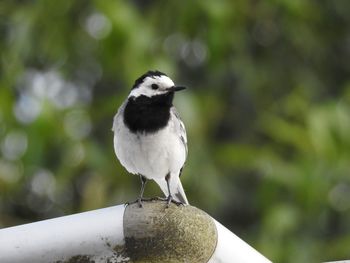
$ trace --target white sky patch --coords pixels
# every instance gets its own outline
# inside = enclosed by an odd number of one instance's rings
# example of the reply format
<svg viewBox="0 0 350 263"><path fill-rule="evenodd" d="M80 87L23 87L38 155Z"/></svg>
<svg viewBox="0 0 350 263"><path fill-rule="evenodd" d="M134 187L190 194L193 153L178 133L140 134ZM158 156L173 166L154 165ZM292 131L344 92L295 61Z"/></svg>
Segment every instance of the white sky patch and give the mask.
<svg viewBox="0 0 350 263"><path fill-rule="evenodd" d="M110 21L107 17L100 13L92 13L87 19L84 26L85 26L85 30L89 33L90 36L96 39L102 39L106 37L110 34L112 27L112 25Z"/></svg>
<svg viewBox="0 0 350 263"><path fill-rule="evenodd" d="M13 109L14 114L17 120L22 123L30 123L34 121L39 115L41 111L41 104L39 100L32 95L31 95L26 92L22 92L24 93L20 94L19 98L16 102Z"/></svg>
<svg viewBox="0 0 350 263"><path fill-rule="evenodd" d="M13 111L16 119L22 123L30 123L36 120L41 113L43 101L50 102L55 108L60 110L70 108L79 103L88 104L91 100L91 96L92 88L84 84L66 80L57 70L40 71L33 69L28 69L21 77L17 85L17 89L19 90L19 96L14 106Z"/></svg>
<svg viewBox="0 0 350 263"><path fill-rule="evenodd" d="M33 175L31 183L31 189L32 191L40 196L46 196L50 198L52 201L54 198L54 194L56 185L56 181L54 176L52 172L46 169L40 169Z"/></svg>
<svg viewBox="0 0 350 263"><path fill-rule="evenodd" d="M28 143L27 137L26 133L25 133L21 131L10 131L5 137L1 145L1 151L4 157L9 160L17 160L23 156L27 149Z"/></svg>

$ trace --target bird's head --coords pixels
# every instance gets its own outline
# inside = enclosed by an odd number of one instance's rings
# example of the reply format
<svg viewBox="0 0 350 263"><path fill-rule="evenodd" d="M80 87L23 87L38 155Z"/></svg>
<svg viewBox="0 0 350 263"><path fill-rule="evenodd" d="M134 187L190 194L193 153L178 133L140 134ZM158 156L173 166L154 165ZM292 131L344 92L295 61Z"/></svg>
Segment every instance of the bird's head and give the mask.
<svg viewBox="0 0 350 263"><path fill-rule="evenodd" d="M174 82L165 74L159 71L148 71L137 79L134 84L132 89L129 95L129 98L132 97L136 98L143 95L150 98L154 96L160 95L164 95L169 93L179 91L186 88L182 86L175 86Z"/></svg>

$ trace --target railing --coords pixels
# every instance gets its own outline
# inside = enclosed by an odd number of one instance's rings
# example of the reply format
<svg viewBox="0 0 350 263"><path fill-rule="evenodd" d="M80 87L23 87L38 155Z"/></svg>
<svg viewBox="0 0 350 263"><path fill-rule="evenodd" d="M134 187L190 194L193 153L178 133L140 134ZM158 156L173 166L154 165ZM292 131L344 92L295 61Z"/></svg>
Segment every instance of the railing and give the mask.
<svg viewBox="0 0 350 263"><path fill-rule="evenodd" d="M264 263L271 262L203 211L191 206L178 206L172 203L168 209L163 201L144 202L143 208L139 208L137 204L116 206L68 216L8 228L0 229L0 263L63 263L86 262L93 263L106 262L110 263L123 262L203 262L241 263L245 262Z"/></svg>

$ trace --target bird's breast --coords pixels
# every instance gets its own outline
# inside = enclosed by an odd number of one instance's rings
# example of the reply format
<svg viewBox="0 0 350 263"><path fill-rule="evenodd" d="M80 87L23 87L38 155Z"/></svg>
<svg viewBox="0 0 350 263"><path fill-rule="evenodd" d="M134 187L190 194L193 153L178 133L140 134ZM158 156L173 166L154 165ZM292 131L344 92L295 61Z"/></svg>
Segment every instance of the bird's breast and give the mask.
<svg viewBox="0 0 350 263"><path fill-rule="evenodd" d="M165 128L153 133L131 133L125 126L124 131L119 131L124 134L121 137L116 134L115 141L115 148L117 156L123 165L129 172L141 174L150 179L157 178L162 178L169 172L178 173L185 161L185 150L177 136L166 126Z"/></svg>

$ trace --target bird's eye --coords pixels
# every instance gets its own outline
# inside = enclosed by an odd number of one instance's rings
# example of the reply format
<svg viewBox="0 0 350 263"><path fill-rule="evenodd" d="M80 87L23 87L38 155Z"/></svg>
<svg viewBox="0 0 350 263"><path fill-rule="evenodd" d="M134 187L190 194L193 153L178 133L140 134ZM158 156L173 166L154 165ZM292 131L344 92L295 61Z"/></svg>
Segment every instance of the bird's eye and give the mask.
<svg viewBox="0 0 350 263"><path fill-rule="evenodd" d="M155 90L159 88L160 87L156 84L152 84L151 86L153 90L154 89Z"/></svg>

